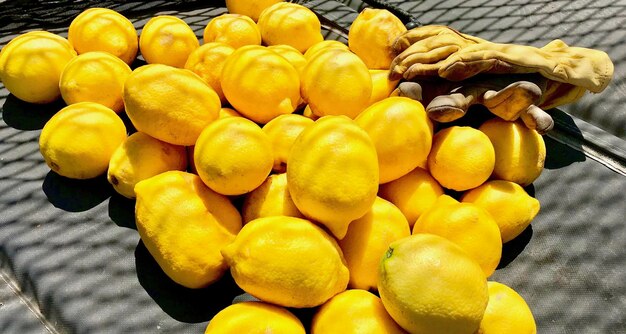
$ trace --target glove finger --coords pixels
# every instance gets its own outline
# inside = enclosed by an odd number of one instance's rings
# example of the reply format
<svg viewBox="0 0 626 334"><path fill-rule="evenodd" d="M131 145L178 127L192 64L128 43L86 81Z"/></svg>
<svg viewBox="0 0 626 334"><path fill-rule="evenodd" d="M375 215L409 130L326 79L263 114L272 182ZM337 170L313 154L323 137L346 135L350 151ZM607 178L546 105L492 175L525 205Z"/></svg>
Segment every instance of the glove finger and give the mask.
<svg viewBox="0 0 626 334"><path fill-rule="evenodd" d="M427 25L425 26L417 27L409 30L397 37L392 46L392 50L397 54L402 52L414 44L425 39L435 36L448 33L452 33L452 30L445 26L437 25Z"/></svg>
<svg viewBox="0 0 626 334"><path fill-rule="evenodd" d="M525 112L521 113L521 117L523 121L528 128L536 130L540 134L544 134L551 130L554 126L554 122L551 116L546 112L542 109L534 105L530 105Z"/></svg>
<svg viewBox="0 0 626 334"><path fill-rule="evenodd" d="M403 82L398 85L398 96L401 96L410 98L414 100L421 101L422 101L422 86L418 83L414 82L410 82L406 81L408 82Z"/></svg>
<svg viewBox="0 0 626 334"><path fill-rule="evenodd" d="M438 122L445 123L456 120L464 116L471 105L475 103L475 100L473 96L466 96L460 93L453 93L448 95L441 95L436 97L430 102L426 108L427 115L433 120Z"/></svg>
<svg viewBox="0 0 626 334"><path fill-rule="evenodd" d="M510 121L517 119L529 106L538 103L542 95L542 90L534 83L526 81L519 81L510 84L498 91L493 90L489 90L484 93L482 97L482 104L490 110L494 114L503 119Z"/></svg>
<svg viewBox="0 0 626 334"><path fill-rule="evenodd" d="M429 64L415 63L409 67L403 72L402 76L407 80L411 80L418 77L436 77L440 66L439 63Z"/></svg>

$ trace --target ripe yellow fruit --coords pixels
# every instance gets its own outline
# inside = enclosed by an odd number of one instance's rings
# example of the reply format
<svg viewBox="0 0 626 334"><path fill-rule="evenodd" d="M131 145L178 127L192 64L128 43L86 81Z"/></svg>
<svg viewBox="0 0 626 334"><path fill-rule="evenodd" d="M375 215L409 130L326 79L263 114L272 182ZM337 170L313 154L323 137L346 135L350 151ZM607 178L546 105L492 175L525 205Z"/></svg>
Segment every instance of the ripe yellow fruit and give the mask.
<svg viewBox="0 0 626 334"><path fill-rule="evenodd" d="M103 105L117 112L124 111L124 106L122 96L124 83L132 71L128 65L117 57L105 52L94 51L81 54L70 61L64 69L61 75L59 86L63 100L69 105L80 102L95 102Z"/></svg>
<svg viewBox="0 0 626 334"><path fill-rule="evenodd" d="M462 191L474 188L482 184L490 177L495 165L495 152L490 140L485 134L474 128L463 126L454 126L441 130L434 135L432 147L428 160L428 168L432 176L445 188Z"/></svg>
<svg viewBox="0 0 626 334"><path fill-rule="evenodd" d="M183 68L190 70L199 76L217 93L222 103L226 103L226 97L225 97L221 87L221 72L227 57L231 55L235 50L234 48L228 45L220 43L207 43L194 50L189 56Z"/></svg>
<svg viewBox="0 0 626 334"><path fill-rule="evenodd" d="M60 97L59 81L62 72L68 62L75 57L76 53L66 39L57 35L44 31L32 31L18 36L11 40L0 52L0 79L7 90L21 100L31 103L43 104L52 102Z"/></svg>
<svg viewBox="0 0 626 334"><path fill-rule="evenodd" d="M94 51L100 51L107 52L119 58L127 64L131 64L136 58L138 50L138 35L136 30L132 23L125 17L121 14L113 10L105 8L89 8L78 15L71 23L68 30L68 38L69 42L78 54Z"/></svg>
<svg viewBox="0 0 626 334"><path fill-rule="evenodd" d="M277 45L284 44L292 46L303 54L310 46L323 40L321 32L321 24L316 14L306 7L295 3L283 2L279 2L268 7L261 12L258 21L258 25L264 44L269 45Z"/></svg>
<svg viewBox="0 0 626 334"><path fill-rule="evenodd" d="M140 35L139 42L140 52L147 63L152 64L163 64L179 68L183 68L190 54L199 47L199 43L198 39L193 31L186 22L174 16L166 15L160 15L152 18L145 24Z"/></svg>
<svg viewBox="0 0 626 334"><path fill-rule="evenodd" d="M371 105L386 98L390 96L397 86L400 80L389 80L389 74L390 70L373 70L371 69L369 70L372 81L372 92L369 100L368 105Z"/></svg>
<svg viewBox="0 0 626 334"><path fill-rule="evenodd" d="M427 210L434 204L438 197L444 194L444 190L434 178L424 169L419 167L398 179L380 186L379 192L379 196L393 203L404 214L409 224L412 228L420 215Z"/></svg>
<svg viewBox="0 0 626 334"><path fill-rule="evenodd" d="M219 118L232 117L244 117L240 113L235 110L231 108L224 107L220 109L219 114Z"/></svg>
<svg viewBox="0 0 626 334"><path fill-rule="evenodd" d="M230 46L236 49L242 46L249 45L261 45L261 35L256 23L250 17L243 15L226 13L211 19L205 28L203 35L204 43L219 42Z"/></svg>
<svg viewBox="0 0 626 334"><path fill-rule="evenodd" d="M314 307L322 304L338 293L345 290L348 282L349 274L341 251L335 239L315 224L307 220L293 217L277 216L256 219L246 224L236 237L234 242L222 249L222 253L230 266L232 276L239 287L260 300L287 307Z"/></svg>
<svg viewBox="0 0 626 334"><path fill-rule="evenodd" d="M353 119L367 107L371 95L373 83L367 67L356 55L348 51L334 48L329 48L318 52L309 60L302 73L301 82L301 93L303 98L309 105L314 113L319 116L332 115L345 115Z"/></svg>
<svg viewBox="0 0 626 334"><path fill-rule="evenodd" d="M396 180L422 164L427 158L431 148L433 133L433 125L421 103L406 97L390 97L376 103L367 108L355 118L355 122L369 134L376 148L380 174L379 183L385 183Z"/></svg>
<svg viewBox="0 0 626 334"><path fill-rule="evenodd" d="M339 243L350 271L349 287L372 291L377 289L378 275L377 271L381 258L385 253L390 243L410 235L411 233L408 222L400 210L391 203L381 198L377 197L370 211L364 216L350 223L347 234Z"/></svg>
<svg viewBox="0 0 626 334"><path fill-rule="evenodd" d="M128 116L137 130L163 141L177 145L194 145L201 131L210 123L217 118L221 105L218 95L198 76L190 71L159 64L144 65L134 70L125 82L123 99Z"/></svg>
<svg viewBox="0 0 626 334"><path fill-rule="evenodd" d="M345 236L350 222L363 216L369 211L375 200L378 188L378 165L375 148L367 133L352 120L344 116L327 116L319 119L300 134L294 143L287 162L287 176L289 191L298 209L307 217L324 225L339 239Z"/></svg>
<svg viewBox="0 0 626 334"><path fill-rule="evenodd" d="M266 8L276 3L283 1L284 0L226 0L226 6L229 13L233 13L245 15L251 17L255 22L259 20L258 19L261 12Z"/></svg>
<svg viewBox="0 0 626 334"><path fill-rule="evenodd" d="M281 173L286 171L287 161L293 144L300 133L305 129L315 123L313 120L304 116L296 114L287 114L278 116L263 126L263 131L267 134L271 141L274 154L274 158L273 171Z"/></svg>
<svg viewBox="0 0 626 334"><path fill-rule="evenodd" d="M451 241L459 246L480 265L486 277L490 276L496 269L500 261L502 253L502 244L500 232L497 224L487 211L471 203L460 203L448 195L441 195L431 207L422 214L413 227L412 234L427 233L438 235Z"/></svg>
<svg viewBox="0 0 626 334"><path fill-rule="evenodd" d="M256 123L242 117L229 117L216 120L207 126L199 136L194 148L194 159L197 172L205 184L218 193L226 195L240 195L250 192L262 184L271 171L273 163L272 145L269 138Z"/></svg>
<svg viewBox="0 0 626 334"><path fill-rule="evenodd" d="M282 307L262 302L249 301L231 305L218 312L210 321L205 331L205 334L229 334L233 333L262 334L270 333L275 334L306 334L305 328L298 318L286 309Z"/></svg>
<svg viewBox="0 0 626 334"><path fill-rule="evenodd" d="M302 53L293 47L288 45L273 45L268 47L268 49L275 52L284 58L300 73L301 73L303 69L307 62L306 58L304 57Z"/></svg>
<svg viewBox="0 0 626 334"><path fill-rule="evenodd" d="M445 238L430 234L418 234L393 242L381 262L379 270L379 293L384 306L393 319L403 328L410 333L449 334L474 334L478 328L488 302L487 281L479 265L458 246Z"/></svg>
<svg viewBox="0 0 626 334"><path fill-rule="evenodd" d="M286 59L265 47L259 46L245 46L236 50L226 61L222 71L221 84L225 97L235 109L248 118L258 123L265 124L279 115L292 113L298 105L300 100L300 84L298 72Z"/></svg>
<svg viewBox="0 0 626 334"><path fill-rule="evenodd" d="M285 173L271 175L258 187L247 195L243 204L242 213L244 224L258 218L276 216L285 216L305 218L295 205L292 200L287 187L287 179Z"/></svg>
<svg viewBox="0 0 626 334"><path fill-rule="evenodd" d="M490 138L495 150L495 165L492 177L496 179L500 179L514 182L524 186L528 185L538 178L543 170L546 154L546 147L542 136L536 131L528 128L520 121L508 121L498 118L494 118L483 123L478 129L484 133Z"/></svg>
<svg viewBox="0 0 626 334"><path fill-rule="evenodd" d="M531 196L519 185L513 182L500 180L491 180L478 187L464 193L460 200L464 202L472 203L486 210L494 219L500 229L502 240L505 243L512 240L523 232L528 226L538 213L540 209L540 202Z"/></svg>
<svg viewBox="0 0 626 334"><path fill-rule="evenodd" d="M523 298L513 289L501 283L490 281L488 283L489 301L479 328L476 334L497 334L504 333L533 334L537 334L536 324L531 310Z"/></svg>
<svg viewBox="0 0 626 334"><path fill-rule="evenodd" d="M389 69L392 61L396 55L392 50L392 46L398 36L408 31L402 21L390 12L384 9L365 8L359 14L350 27L348 38L348 43L350 50L360 57L370 69Z"/></svg>
<svg viewBox="0 0 626 334"><path fill-rule="evenodd" d="M307 50L304 54L305 60L309 61L316 56L317 52L329 49L334 49L349 50L348 46L340 41L334 40L324 40L314 44L310 47Z"/></svg>
<svg viewBox="0 0 626 334"><path fill-rule="evenodd" d="M138 232L147 249L165 273L175 282L189 288L202 288L218 280L228 268L220 252L221 248L231 243L242 226L240 214L228 198L212 191L204 185L197 175L179 171L168 171L139 182L135 188L137 199L135 211Z"/></svg>
<svg viewBox="0 0 626 334"><path fill-rule="evenodd" d="M74 179L88 179L104 174L107 170L110 159L117 147L124 142L127 136L125 125L116 113L107 107L91 102L82 102L65 107L55 114L43 127L39 140L40 151L47 165L57 174Z"/></svg>
<svg viewBox="0 0 626 334"><path fill-rule="evenodd" d="M161 141L141 132L136 132L126 138L126 140L116 149L111 157L107 173L107 177L108 181L118 193L128 198L136 198L134 187L138 182L167 171L172 170L185 170L187 167L187 153L185 147L174 145Z"/></svg>
<svg viewBox="0 0 626 334"><path fill-rule="evenodd" d="M335 296L320 307L315 314L312 321L311 334L341 333L344 334L401 334L406 333L388 314L379 298L373 294L364 290L354 289L352 290L347 290Z"/></svg>
<svg viewBox="0 0 626 334"><path fill-rule="evenodd" d="M303 116L304 116L311 119L315 121L316 120L320 117L313 113L309 105L306 105L303 111Z"/></svg>

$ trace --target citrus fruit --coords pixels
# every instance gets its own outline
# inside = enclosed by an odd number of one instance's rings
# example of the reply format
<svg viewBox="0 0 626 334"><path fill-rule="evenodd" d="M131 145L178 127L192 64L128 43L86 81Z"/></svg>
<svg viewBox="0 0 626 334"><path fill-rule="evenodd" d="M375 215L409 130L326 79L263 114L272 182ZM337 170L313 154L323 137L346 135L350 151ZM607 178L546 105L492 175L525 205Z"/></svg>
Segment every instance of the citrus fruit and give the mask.
<svg viewBox="0 0 626 334"><path fill-rule="evenodd" d="M266 303L253 301L249 301L233 304L223 309L214 316L209 323L204 334L226 334L235 333L258 334L306 334L304 327L298 318L286 309L282 307Z"/></svg>
<svg viewBox="0 0 626 334"><path fill-rule="evenodd" d="M393 319L403 328L410 333L449 334L473 334L478 328L488 302L487 281L479 265L458 246L445 238L430 234L418 234L392 242L379 267L379 284L378 289L383 305Z"/></svg>
<svg viewBox="0 0 626 334"><path fill-rule="evenodd" d="M232 108L224 107L220 109L219 114L219 118L232 117L243 117L242 115Z"/></svg>
<svg viewBox="0 0 626 334"><path fill-rule="evenodd" d="M340 41L334 40L325 40L318 42L309 47L303 55L307 61L308 61L315 57L318 51L330 49L334 49L349 50L348 46Z"/></svg>
<svg viewBox="0 0 626 334"><path fill-rule="evenodd" d="M344 116L327 116L321 118L301 132L294 143L287 161L287 177L289 191L296 206L305 216L324 225L339 239L345 236L350 222L363 216L369 211L375 200L378 187L378 166L375 147L366 132L359 127L354 121Z"/></svg>
<svg viewBox="0 0 626 334"><path fill-rule="evenodd" d="M382 100L390 96L397 86L400 80L389 80L389 70L375 70L371 69L369 70L372 81L372 92L369 100L367 105L372 105L372 104Z"/></svg>
<svg viewBox="0 0 626 334"><path fill-rule="evenodd" d="M392 46L397 37L407 31L405 26L400 19L387 10L383 9L365 8L359 14L353 22L349 30L348 43L350 50L360 57L370 69L383 69L388 70L392 61L396 55L392 49Z"/></svg>
<svg viewBox="0 0 626 334"><path fill-rule="evenodd" d="M249 45L261 45L261 35L256 23L250 17L239 14L226 13L211 19L205 28L203 34L204 43L219 42L230 46L236 49L242 46Z"/></svg>
<svg viewBox="0 0 626 334"><path fill-rule="evenodd" d="M285 173L271 175L258 187L251 192L246 196L243 204L242 213L244 224L258 218L276 216L287 216L305 218L299 211L292 200L287 187L287 179Z"/></svg>
<svg viewBox="0 0 626 334"><path fill-rule="evenodd" d="M233 13L245 15L250 17L256 22L258 19L261 12L266 8L276 3L283 1L284 0L226 0L225 2L227 9L229 13Z"/></svg>
<svg viewBox="0 0 626 334"><path fill-rule="evenodd" d="M160 64L152 64L140 67L134 70L125 82L123 97L127 115L137 130L163 141L177 145L194 145L200 133L208 124L217 119L221 104L218 95L198 76L190 71Z"/></svg>
<svg viewBox="0 0 626 334"><path fill-rule="evenodd" d="M79 102L95 102L103 105L117 112L124 111L124 106L122 96L124 83L132 71L128 65L120 59L108 53L99 51L94 51L81 54L73 59L67 64L62 73L59 84L61 95L67 105Z"/></svg>
<svg viewBox="0 0 626 334"><path fill-rule="evenodd" d="M135 188L137 198L135 210L137 229L143 243L167 276L177 283L188 288L202 288L218 280L228 268L220 252L221 248L232 242L242 225L239 213L228 198L214 192L204 185L197 175L179 171L168 171L138 182Z"/></svg>
<svg viewBox="0 0 626 334"><path fill-rule="evenodd" d="M205 184L218 193L226 195L238 195L250 192L262 184L271 171L273 161L272 146L269 138L256 123L242 117L228 117L216 120L207 126L200 135L195 145L194 154L194 159L197 172Z"/></svg>
<svg viewBox="0 0 626 334"><path fill-rule="evenodd" d="M292 46L303 54L310 46L323 40L321 32L321 24L317 16L309 9L299 4L286 2L279 2L265 8L259 16L258 25L263 42L267 45L275 45L284 44Z"/></svg>
<svg viewBox="0 0 626 334"><path fill-rule="evenodd" d="M432 176L445 188L462 191L474 188L480 185L490 177L495 165L495 152L490 140L485 134L478 130L467 126L453 126L441 130L434 135L431 151L428 157L428 168Z"/></svg>
<svg viewBox="0 0 626 334"><path fill-rule="evenodd" d="M121 14L113 10L105 8L89 8L81 13L72 20L68 30L68 40L77 53L81 54L92 51L100 51L107 52L119 58L127 64L131 64L136 58L138 50L138 35L136 30L132 23L125 17Z"/></svg>
<svg viewBox="0 0 626 334"><path fill-rule="evenodd" d="M52 102L60 97L59 81L62 72L68 62L75 57L76 53L66 39L57 35L44 31L31 31L13 38L0 52L0 80L9 92L19 99L31 103L43 104Z"/></svg>
<svg viewBox="0 0 626 334"><path fill-rule="evenodd" d="M303 110L303 116L304 116L311 119L315 121L316 120L320 117L313 113L309 105L307 104Z"/></svg>
<svg viewBox="0 0 626 334"><path fill-rule="evenodd" d="M349 274L342 253L335 239L315 224L305 219L282 216L275 216L256 219L246 224L232 243L221 250L230 267L232 276L239 287L260 300L287 307L314 307L322 304L338 293L345 290L348 282Z"/></svg>
<svg viewBox="0 0 626 334"><path fill-rule="evenodd" d="M139 40L139 46L141 54L147 63L152 64L163 64L179 68L183 68L190 54L199 47L199 41L192 29L182 20L174 16L166 15L160 15L152 18L146 23L141 32Z"/></svg>
<svg viewBox="0 0 626 334"><path fill-rule="evenodd" d="M301 52L291 46L282 44L284 45L274 45L268 46L268 49L275 52L284 58L300 73L301 73L307 61Z"/></svg>
<svg viewBox="0 0 626 334"><path fill-rule="evenodd" d="M488 283L489 301L479 329L475 334L495 334L506 333L537 334L536 324L531 310L521 295L511 288L501 283L490 281Z"/></svg>
<svg viewBox="0 0 626 334"><path fill-rule="evenodd" d="M232 54L235 50L233 47L222 43L212 42L203 45L193 51L189 56L184 66L184 68L192 71L202 78L218 95L222 103L227 102L221 87L221 72L228 56Z"/></svg>
<svg viewBox="0 0 626 334"><path fill-rule="evenodd" d="M107 107L91 102L81 102L65 107L55 114L43 127L39 140L40 151L47 165L57 174L74 179L88 179L104 174L107 170L110 159L116 149L127 137L125 125L116 113Z"/></svg>
<svg viewBox="0 0 626 334"><path fill-rule="evenodd" d="M296 114L287 114L278 116L263 126L263 130L268 136L272 143L274 158L273 171L282 173L286 171L287 160L294 142L300 133L309 126L315 123L314 121L304 116Z"/></svg>

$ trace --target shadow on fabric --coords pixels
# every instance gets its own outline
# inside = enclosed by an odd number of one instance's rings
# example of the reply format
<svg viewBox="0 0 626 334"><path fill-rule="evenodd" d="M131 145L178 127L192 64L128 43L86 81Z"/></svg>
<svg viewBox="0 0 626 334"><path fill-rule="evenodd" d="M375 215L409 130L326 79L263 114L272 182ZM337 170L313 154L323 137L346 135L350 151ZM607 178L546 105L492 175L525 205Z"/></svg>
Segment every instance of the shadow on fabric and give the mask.
<svg viewBox="0 0 626 334"><path fill-rule="evenodd" d="M103 202L112 195L112 188L108 182L105 175L90 179L82 180L71 179L62 176L51 170L46 176L43 182L42 187L43 191L51 204L60 209L70 212L82 212L93 208Z"/></svg>
<svg viewBox="0 0 626 334"><path fill-rule="evenodd" d="M6 99L2 107L2 117L6 124L15 129L22 130L38 130L42 129L46 122L57 112L67 105L60 99L54 102L46 104L34 104L25 102L19 99L12 94L9 94Z"/></svg>

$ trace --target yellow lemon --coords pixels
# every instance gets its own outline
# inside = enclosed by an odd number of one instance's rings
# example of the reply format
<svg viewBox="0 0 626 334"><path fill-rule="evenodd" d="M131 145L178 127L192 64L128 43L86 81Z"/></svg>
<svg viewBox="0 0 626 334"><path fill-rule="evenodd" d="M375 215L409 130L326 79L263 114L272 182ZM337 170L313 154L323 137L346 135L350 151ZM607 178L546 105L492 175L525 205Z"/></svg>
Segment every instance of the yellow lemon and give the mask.
<svg viewBox="0 0 626 334"><path fill-rule="evenodd" d="M303 54L310 46L323 40L321 32L321 24L316 14L306 7L296 3L280 2L270 6L263 10L259 16L258 25L263 41L266 45L275 45L284 44L292 46Z"/></svg>
<svg viewBox="0 0 626 334"><path fill-rule="evenodd" d="M546 150L545 143L542 136L535 130L530 129L524 125L521 121L512 122L503 120L499 118L494 118L483 123L478 129L488 136L495 149L495 165L492 178L505 180L514 182L524 186L528 185L538 178L543 170L546 154Z"/></svg>
<svg viewBox="0 0 626 334"><path fill-rule="evenodd" d="M138 50L138 35L136 30L132 23L125 17L121 14L113 10L105 8L89 8L81 13L71 21L68 31L68 38L69 42L79 55L91 51L100 51L107 52L119 58L127 64L131 64L136 58Z"/></svg>
<svg viewBox="0 0 626 334"><path fill-rule="evenodd" d="M222 70L221 84L225 97L235 109L248 118L263 125L279 115L292 113L298 105L300 100L300 84L298 72L286 59L265 47L257 46L246 46L238 49L227 59Z"/></svg>
<svg viewBox="0 0 626 334"><path fill-rule="evenodd" d="M441 130L434 135L431 151L428 157L428 168L432 176L444 187L458 191L462 191L474 188L482 184L490 177L495 165L495 152L490 140L485 134L474 128L463 126L453 126L448 128Z"/></svg>
<svg viewBox="0 0 626 334"><path fill-rule="evenodd" d="M286 115L280 115L263 126L263 130L269 137L272 144L274 155L274 161L273 170L280 173L285 172L289 155L294 142L300 133L309 126L315 123L313 120L304 116L296 114L288 114Z"/></svg>
<svg viewBox="0 0 626 334"><path fill-rule="evenodd" d="M160 15L152 18L145 24L140 35L139 42L140 52L147 63L152 64L163 64L179 68L183 68L190 54L199 47L199 41L192 29L182 20L174 16L166 15Z"/></svg>
<svg viewBox="0 0 626 334"><path fill-rule="evenodd" d="M488 283L489 301L479 329L475 334L496 334L505 333L528 334L537 334L536 324L532 312L524 299L513 289L501 283L490 281Z"/></svg>
<svg viewBox="0 0 626 334"><path fill-rule="evenodd" d="M177 145L193 145L202 131L208 124L217 119L221 105L218 95L199 77L190 71L159 64L144 65L134 70L125 82L123 99L128 116L137 130L163 141Z"/></svg>
<svg viewBox="0 0 626 334"><path fill-rule="evenodd" d="M311 334L339 333L346 334L401 334L406 333L388 314L379 298L373 294L364 290L355 289L351 290L347 290L335 296L319 308L312 319Z"/></svg>
<svg viewBox="0 0 626 334"><path fill-rule="evenodd" d="M392 46L398 36L408 31L402 21L390 12L384 9L365 8L359 14L350 27L348 38L348 43L350 50L360 57L370 69L389 69L392 61L396 55L392 50Z"/></svg>
<svg viewBox="0 0 626 334"><path fill-rule="evenodd" d="M313 113L309 105L306 105L303 111L303 116L304 116L311 119L315 121L316 120L320 117Z"/></svg>
<svg viewBox="0 0 626 334"><path fill-rule="evenodd" d="M298 209L307 217L324 225L339 239L345 236L350 222L363 216L369 211L375 200L378 187L378 165L375 148L367 133L352 120L344 116L327 116L319 119L312 125L306 128L297 138L292 147L287 163L287 177L289 191Z"/></svg>
<svg viewBox="0 0 626 334"><path fill-rule="evenodd" d="M347 234L343 239L339 240L339 244L342 250L350 271L349 287L353 288L373 291L377 289L378 276L377 271L381 258L391 242L407 237L411 234L408 222L400 210L391 203L381 198L377 197L370 211L364 216L350 223Z"/></svg>
<svg viewBox="0 0 626 334"><path fill-rule="evenodd" d="M243 117L229 117L216 120L207 126L200 135L195 145L194 158L196 169L203 182L216 192L226 195L238 195L250 192L262 184L271 171L273 163L273 157L270 139L257 124Z"/></svg>
<svg viewBox="0 0 626 334"><path fill-rule="evenodd" d="M66 39L57 35L43 31L33 31L18 36L11 40L0 52L0 79L7 90L21 100L31 103L45 104L53 101L60 97L59 81L62 72L68 62L75 57L76 53Z"/></svg>
<svg viewBox="0 0 626 334"><path fill-rule="evenodd" d="M494 219L500 230L503 243L511 241L525 230L538 213L540 209L540 202L531 196L519 185L513 182L500 180L491 180L478 187L464 193L460 200L464 202L472 203L488 211Z"/></svg>
<svg viewBox="0 0 626 334"><path fill-rule="evenodd" d="M190 70L199 76L217 93L222 103L226 103L226 99L221 88L221 72L228 56L232 54L235 50L234 48L228 45L220 43L207 43L194 50L189 56L183 68Z"/></svg>
<svg viewBox="0 0 626 334"><path fill-rule="evenodd" d="M390 97L376 103L367 108L355 118L355 122L368 133L376 147L380 174L379 182L384 183L392 181L405 175L426 161L432 145L433 125L426 113L423 105L419 102L406 97Z"/></svg>
<svg viewBox="0 0 626 334"><path fill-rule="evenodd" d="M404 215L408 221L409 225L413 227L419 216L434 204L438 197L444 194L444 190L434 178L424 169L419 167L400 178L380 186L379 192L379 196L393 203Z"/></svg>
<svg viewBox="0 0 626 334"><path fill-rule="evenodd" d="M170 170L185 170L187 167L187 155L185 147L174 145L161 141L141 132L136 132L126 138L126 140L115 150L110 160L107 172L107 178L109 182L118 193L128 198L135 198L136 196L134 189L135 185L140 181Z"/></svg>
<svg viewBox="0 0 626 334"><path fill-rule="evenodd" d="M309 61L302 71L301 83L301 93L303 98L309 105L314 113L319 116L332 115L345 115L353 119L367 107L372 90L372 80L366 65L354 54L345 50L330 48L319 52Z"/></svg>
<svg viewBox="0 0 626 334"><path fill-rule="evenodd" d="M222 249L222 253L230 266L232 276L239 287L260 300L287 307L314 307L322 304L338 293L345 290L348 282L349 274L342 253L335 239L315 224L305 219L282 216L275 216L256 219L246 224L236 237L234 242Z"/></svg>
<svg viewBox="0 0 626 334"><path fill-rule="evenodd" d="M388 70L373 70L371 69L369 70L372 81L372 92L369 100L368 105L371 105L386 98L390 96L397 86L400 80L390 80L388 76L390 71Z"/></svg>
<svg viewBox="0 0 626 334"><path fill-rule="evenodd" d="M117 112L124 111L124 106L122 96L124 83L132 71L128 65L120 59L106 52L95 51L81 54L70 61L64 69L61 75L59 86L63 100L69 105L70 104L81 102L95 102L103 105Z"/></svg>
<svg viewBox="0 0 626 334"><path fill-rule="evenodd" d="M168 171L139 182L135 188L137 199L135 211L138 232L144 245L165 273L176 283L189 288L202 288L218 280L228 268L220 252L221 248L232 242L242 226L240 214L227 198L212 191L204 185L197 175L179 171Z"/></svg>
<svg viewBox="0 0 626 334"><path fill-rule="evenodd" d="M431 207L422 214L413 227L413 234L426 233L439 235L453 242L459 246L480 265L486 277L490 276L496 269L500 261L502 253L502 243L498 225L487 211L472 203L460 203L448 195L442 195Z"/></svg>
<svg viewBox="0 0 626 334"><path fill-rule="evenodd" d="M240 113L235 110L231 108L224 107L220 109L219 114L219 118L232 117L244 117Z"/></svg>
<svg viewBox="0 0 626 334"><path fill-rule="evenodd" d="M242 46L249 45L261 45L261 35L256 23L249 17L244 15L227 13L211 19L205 28L203 35L204 43L219 42L230 46L236 49Z"/></svg>
<svg viewBox="0 0 626 334"><path fill-rule="evenodd" d="M258 19L261 12L266 8L276 3L283 1L284 0L225 0L226 6L229 13L233 13L245 15L251 17L255 22L259 20Z"/></svg>
<svg viewBox="0 0 626 334"><path fill-rule="evenodd" d="M408 332L414 334L422 333L437 334L474 334L478 328L488 302L487 281L479 265L458 246L445 238L430 234L418 234L392 242L381 262L379 270L379 285L378 289L384 307L395 321Z"/></svg>
<svg viewBox="0 0 626 334"><path fill-rule="evenodd" d="M91 102L82 102L65 107L55 114L43 127L39 140L40 151L46 163L54 172L66 177L76 179L88 179L104 174L107 170L110 159L117 147L124 142L127 136L125 125L116 113L104 106Z"/></svg>
<svg viewBox="0 0 626 334"><path fill-rule="evenodd" d="M271 175L258 187L246 196L243 204L242 213L244 224L258 218L276 216L287 216L305 218L295 205L292 200L287 187L287 179L285 173Z"/></svg>
<svg viewBox="0 0 626 334"><path fill-rule="evenodd" d="M275 52L284 58L300 73L301 73L303 69L307 62L306 58L304 57L302 53L293 47L288 45L273 45L268 47L268 49Z"/></svg>
<svg viewBox="0 0 626 334"><path fill-rule="evenodd" d="M334 49L349 50L348 46L340 41L334 40L324 40L314 44L308 48L304 54L305 59L308 61L315 57L318 51L330 49Z"/></svg>
<svg viewBox="0 0 626 334"><path fill-rule="evenodd" d="M251 301L234 304L225 308L216 314L210 321L205 331L205 334L230 334L235 333L258 334L305 334L306 332L304 327L298 318L286 309L282 307L266 303Z"/></svg>

